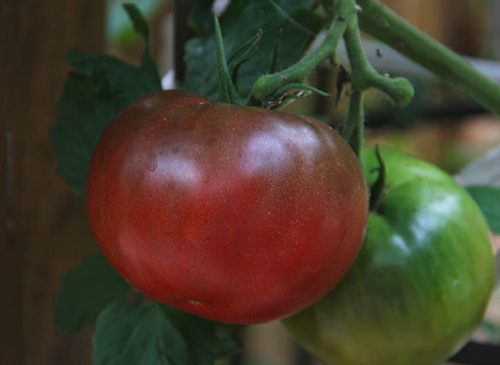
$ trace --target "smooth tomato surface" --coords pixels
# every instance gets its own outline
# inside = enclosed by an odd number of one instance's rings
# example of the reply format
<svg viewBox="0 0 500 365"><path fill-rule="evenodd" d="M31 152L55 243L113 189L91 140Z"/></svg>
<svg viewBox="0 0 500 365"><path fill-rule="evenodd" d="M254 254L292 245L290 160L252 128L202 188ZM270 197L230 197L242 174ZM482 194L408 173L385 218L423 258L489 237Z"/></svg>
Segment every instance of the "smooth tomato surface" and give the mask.
<svg viewBox="0 0 500 365"><path fill-rule="evenodd" d="M382 150L381 154L386 166L386 195L375 213L370 213L365 241L355 263L337 287L317 303L304 311L283 321L286 327L300 343L328 364L351 365L425 365L442 364L462 346L482 320L493 289L495 270L495 263L489 228L481 212L467 192L450 176L434 166L412 157L390 150ZM374 151L370 149L364 152L365 173L369 183L373 183L378 175Z"/></svg>
<svg viewBox="0 0 500 365"><path fill-rule="evenodd" d="M153 299L214 320L245 324L266 322L293 314L313 304L338 283L351 265L362 243L367 217L367 191L361 169L351 149L333 129L316 120L294 114L211 102L197 95L182 91L162 91L145 97L134 103L117 117L102 135L92 159L87 186L87 205L92 229L103 252L114 268L140 292Z"/></svg>

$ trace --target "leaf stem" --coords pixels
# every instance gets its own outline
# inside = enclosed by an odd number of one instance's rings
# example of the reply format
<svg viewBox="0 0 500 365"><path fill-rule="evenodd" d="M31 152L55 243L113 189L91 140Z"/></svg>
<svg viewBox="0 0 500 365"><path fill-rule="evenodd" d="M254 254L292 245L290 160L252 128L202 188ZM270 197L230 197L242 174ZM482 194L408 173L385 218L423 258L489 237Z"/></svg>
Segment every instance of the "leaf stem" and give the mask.
<svg viewBox="0 0 500 365"><path fill-rule="evenodd" d="M238 60L238 61L232 68L230 72L231 75L230 78L232 82L237 93L238 89L238 78L239 70L242 65L249 60L257 53L259 47L255 47L254 49L248 52L246 52L244 56Z"/></svg>
<svg viewBox="0 0 500 365"><path fill-rule="evenodd" d="M219 81L219 98L220 102L225 103L236 104L240 104L238 96L234 85L232 82L227 64L224 47L222 34L218 18L214 12L214 22L215 30L216 46L218 67Z"/></svg>
<svg viewBox="0 0 500 365"><path fill-rule="evenodd" d="M230 63L237 58L240 54L244 52L244 54L246 54L242 57L245 58L248 52L248 49L250 45L253 50L255 47L259 42L261 38L263 33L262 29L258 28L256 35L247 41L234 52L227 61L228 64L232 64Z"/></svg>
<svg viewBox="0 0 500 365"><path fill-rule="evenodd" d="M259 78L254 85L252 93L249 100L253 102L261 102L269 98L278 89L289 83L303 83L310 72L319 64L336 53L339 42L345 30L350 19L355 16L355 4L354 0L338 0L335 4L336 15L322 44L314 51L292 66L278 73L265 75Z"/></svg>
<svg viewBox="0 0 500 365"><path fill-rule="evenodd" d="M342 136L349 144L358 158L359 159L361 155L361 150L364 143L364 118L363 99L364 91L354 90L350 96L349 103L349 107L345 124L343 130Z"/></svg>
<svg viewBox="0 0 500 365"><path fill-rule="evenodd" d="M414 94L414 90L412 85L407 79L399 77L395 78L386 77L377 72L369 62L364 51L360 34L357 17L353 17L348 25L344 35L349 60L351 64L352 80L352 84L355 89L362 92L372 87L380 90L390 96L395 103L402 106L406 106L411 100Z"/></svg>
<svg viewBox="0 0 500 365"><path fill-rule="evenodd" d="M500 116L500 85L487 77L458 55L440 43L407 22L377 0L356 0L363 10L358 14L362 30L387 44L412 60L433 72L444 80L461 89L477 101L496 114Z"/></svg>
<svg viewBox="0 0 500 365"><path fill-rule="evenodd" d="M278 66L279 51L280 49L282 34L282 29L280 29L277 36L275 43L275 47L273 51L271 64L270 73L270 74L275 73Z"/></svg>

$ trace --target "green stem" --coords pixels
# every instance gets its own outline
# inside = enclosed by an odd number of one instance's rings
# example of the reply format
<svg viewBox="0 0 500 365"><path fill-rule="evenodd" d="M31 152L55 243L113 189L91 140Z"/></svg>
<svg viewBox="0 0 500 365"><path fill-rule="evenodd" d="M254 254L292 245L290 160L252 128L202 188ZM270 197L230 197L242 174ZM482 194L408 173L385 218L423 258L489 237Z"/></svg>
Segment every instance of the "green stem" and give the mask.
<svg viewBox="0 0 500 365"><path fill-rule="evenodd" d="M363 97L364 91L355 90L350 96L349 107L345 124L343 130L343 137L349 144L359 159L361 152L364 142L364 120Z"/></svg>
<svg viewBox="0 0 500 365"><path fill-rule="evenodd" d="M216 46L219 80L219 98L220 102L225 103L236 104L240 104L239 98L236 91L234 84L233 85L227 64L224 47L222 34L218 18L216 14L214 14L214 22L215 30Z"/></svg>
<svg viewBox="0 0 500 365"><path fill-rule="evenodd" d="M270 74L272 74L276 72L278 66L279 52L281 43L282 33L282 29L280 29L278 33L277 38L275 43L275 47L273 51L272 59L271 63Z"/></svg>
<svg viewBox="0 0 500 365"><path fill-rule="evenodd" d="M375 149L375 152L378 163L379 164L378 171L379 172L378 177L374 184L370 188L370 194L369 207L371 212L376 212L380 204L385 197L385 191L386 176L385 165L380 153L378 144Z"/></svg>
<svg viewBox="0 0 500 365"><path fill-rule="evenodd" d="M261 38L263 33L262 29L258 28L256 35L254 36L243 44L240 48L233 53L233 54L227 61L228 64L232 64L230 63L237 58L240 54L244 52L245 55L242 57L245 58L247 56L248 52L248 48L254 49L259 42ZM252 47L247 47L250 46Z"/></svg>
<svg viewBox="0 0 500 365"><path fill-rule="evenodd" d="M355 16L355 4L354 0L338 0L335 5L336 15L330 27L327 35L321 46L298 62L287 69L277 73L265 75L259 78L254 85L253 91L250 100L253 102L261 102L267 99L278 89L289 83L303 83L310 72L319 64L336 53L339 42L343 34L350 19Z"/></svg>
<svg viewBox="0 0 500 365"><path fill-rule="evenodd" d="M330 21L333 20L335 14L335 10L334 6L335 0L321 0L321 3L325 10L328 16Z"/></svg>
<svg viewBox="0 0 500 365"><path fill-rule="evenodd" d="M458 55L401 18L377 0L356 0L363 10L358 14L363 31L382 41L414 61L465 92L477 101L496 114L500 115L500 86L479 71Z"/></svg>
<svg viewBox="0 0 500 365"><path fill-rule="evenodd" d="M404 78L390 78L383 76L375 70L368 60L364 51L360 34L357 17L353 17L348 25L344 35L346 43L346 47L352 71L352 84L354 88L360 91L364 91L372 87L380 90L390 96L395 103L402 106L406 106L411 100L414 94L414 89L410 82Z"/></svg>
<svg viewBox="0 0 500 365"><path fill-rule="evenodd" d="M255 47L252 51L246 52L244 56L240 59L238 61L234 66L230 72L231 74L231 81L235 88L236 92L238 91L238 78L239 70L242 65L249 60L257 53L259 47Z"/></svg>
<svg viewBox="0 0 500 365"><path fill-rule="evenodd" d="M369 62L363 49L361 37L359 29L357 15L349 20L344 36L348 55L351 66L352 77L351 82L352 93L350 97L349 106L346 122L344 128L343 135L359 159L364 142L364 122L363 95L366 90L372 87L376 88L386 93L398 104L404 106L410 102L414 94L414 90L410 82L403 78L388 78L381 75L377 72Z"/></svg>

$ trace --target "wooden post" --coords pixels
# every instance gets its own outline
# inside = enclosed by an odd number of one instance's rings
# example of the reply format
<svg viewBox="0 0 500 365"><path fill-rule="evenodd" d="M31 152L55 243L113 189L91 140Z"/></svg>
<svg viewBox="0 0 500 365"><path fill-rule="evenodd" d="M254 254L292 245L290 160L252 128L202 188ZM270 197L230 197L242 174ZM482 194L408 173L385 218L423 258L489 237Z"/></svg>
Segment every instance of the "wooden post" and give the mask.
<svg viewBox="0 0 500 365"><path fill-rule="evenodd" d="M187 41L195 36L195 34L191 27L189 27L188 22L189 13L192 7L193 0L174 0L174 28L175 26L174 35L174 67L176 74L176 80L179 85L182 85L186 68L184 61L184 48Z"/></svg>
<svg viewBox="0 0 500 365"><path fill-rule="evenodd" d="M88 223L83 200L73 196L65 185L55 174L56 161L48 133L48 126L55 121L57 104L68 69L63 58L65 51L71 47L86 51L102 51L104 34L103 25L104 6L102 2L90 0L2 0L0 30L2 36L0 68L2 73L1 84L2 115L0 165L2 173L1 184L4 194L0 194L2 201L2 234L0 264L1 299L0 304L0 364L31 364L90 364L90 339L88 333L56 337L52 325L52 299L61 276L74 267L80 260L96 249Z"/></svg>
<svg viewBox="0 0 500 365"><path fill-rule="evenodd" d="M15 5L15 0L2 1L0 9L0 98L1 102L0 129L0 170L1 174L0 183L2 190L0 194L0 217L1 221L0 258L0 324L0 363L11 364L24 364L24 350L22 322L23 311L22 270L21 260L22 249L14 240L12 209L16 203L12 193L13 181L13 173L12 169L13 157L12 129L17 116L22 113L21 102L13 102L20 99L20 85L12 75L19 74L19 60L18 51L19 35L16 31L20 29L19 10Z"/></svg>

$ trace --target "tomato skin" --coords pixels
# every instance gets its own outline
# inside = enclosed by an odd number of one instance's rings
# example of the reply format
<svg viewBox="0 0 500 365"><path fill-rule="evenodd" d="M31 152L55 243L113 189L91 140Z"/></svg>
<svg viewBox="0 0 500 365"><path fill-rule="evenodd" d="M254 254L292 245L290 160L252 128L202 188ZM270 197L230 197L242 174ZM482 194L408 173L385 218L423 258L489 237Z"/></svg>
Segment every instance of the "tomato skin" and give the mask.
<svg viewBox="0 0 500 365"><path fill-rule="evenodd" d="M328 364L371 365L387 364L428 365L443 363L462 346L482 320L493 289L495 270L495 264L489 229L481 212L467 192L451 177L430 164L391 150L382 150L381 154L386 166L386 196L375 213L370 213L365 241L355 262L345 277L336 288L313 306L282 322L301 344ZM378 166L373 149L364 152L365 174L369 183L373 183L378 173L373 169Z"/></svg>
<svg viewBox="0 0 500 365"><path fill-rule="evenodd" d="M204 317L224 322L247 324L267 322L293 314L313 304L337 284L351 265L362 243L367 217L367 191L361 169L351 149L335 131L319 121L289 113L210 102L192 93L170 90L149 95L134 103L114 120L102 135L92 159L87 186L87 208L93 232L103 252L113 267L140 292L153 299Z"/></svg>

